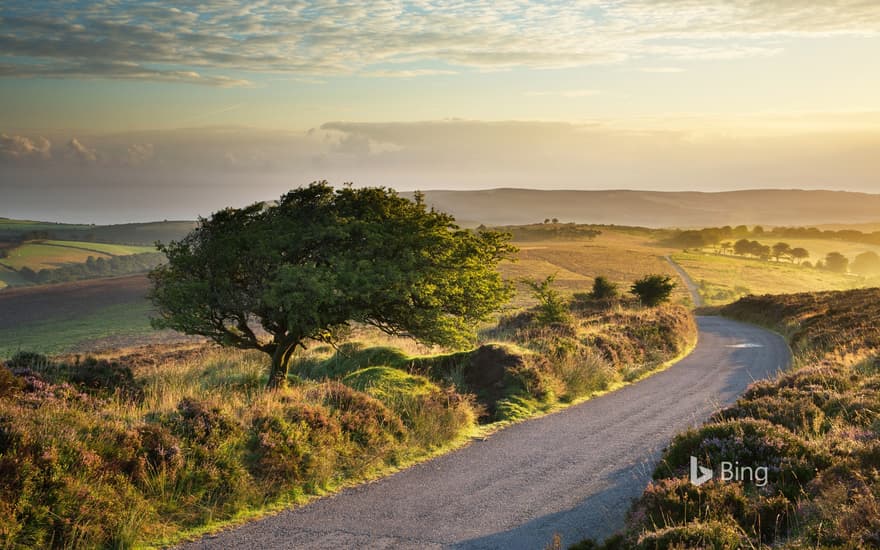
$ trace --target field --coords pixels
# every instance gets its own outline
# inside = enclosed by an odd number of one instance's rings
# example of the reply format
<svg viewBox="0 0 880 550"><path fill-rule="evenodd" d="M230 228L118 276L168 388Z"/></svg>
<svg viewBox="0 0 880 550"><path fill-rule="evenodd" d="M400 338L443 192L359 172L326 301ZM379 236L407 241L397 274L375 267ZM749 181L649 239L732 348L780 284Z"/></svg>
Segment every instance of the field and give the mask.
<svg viewBox="0 0 880 550"><path fill-rule="evenodd" d="M0 359L7 358L19 350L27 350L45 353L56 353L180 339L165 331L157 333L149 325L150 306L145 298L149 283L143 275L5 290L0 295Z"/></svg>
<svg viewBox="0 0 880 550"><path fill-rule="evenodd" d="M29 242L8 251L8 256L0 261L6 267L17 270L24 268L29 268L35 271L43 269L53 269L68 264L85 262L89 256L107 258L112 255L75 247L61 246L46 244L39 242Z"/></svg>
<svg viewBox="0 0 880 550"><path fill-rule="evenodd" d="M0 264L12 269L19 270L26 267L36 271L56 268L66 264L81 263L85 262L90 256L96 258L108 258L112 256L152 252L156 251L152 247L95 243L87 242L46 240L28 242L8 250L8 257L0 260Z"/></svg>
<svg viewBox="0 0 880 550"><path fill-rule="evenodd" d="M753 259L694 252L679 252L672 255L673 260L685 269L698 286L703 297L708 305L716 305L729 303L747 294L777 294L825 290L844 290L875 285L880 282L877 278L867 279L854 275L842 274L800 266L786 262L764 261Z"/></svg>
<svg viewBox="0 0 880 550"><path fill-rule="evenodd" d="M514 242L520 249L516 262L501 264L500 269L505 278L516 281L523 278L540 279L556 273L555 285L564 293L585 292L589 291L594 278L601 275L618 284L625 293L633 281L647 274L655 273L669 275L678 281L676 273L662 257L675 250L656 244L649 234L607 229L593 240L566 241L561 240ZM678 284L674 294L674 302L689 304L690 298L683 284ZM519 292L513 303L514 308L531 305L535 302L527 292Z"/></svg>

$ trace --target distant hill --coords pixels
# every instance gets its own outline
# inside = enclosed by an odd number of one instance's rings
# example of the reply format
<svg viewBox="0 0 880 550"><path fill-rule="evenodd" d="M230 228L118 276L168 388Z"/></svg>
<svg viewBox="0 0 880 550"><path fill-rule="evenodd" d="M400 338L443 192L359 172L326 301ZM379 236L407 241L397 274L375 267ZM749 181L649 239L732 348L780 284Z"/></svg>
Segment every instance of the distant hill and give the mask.
<svg viewBox="0 0 880 550"><path fill-rule="evenodd" d="M92 225L70 224L0 218L0 242L6 240L15 241L25 239L53 239L152 246L157 241L166 242L181 238L197 226L195 221L168 221L107 225Z"/></svg>
<svg viewBox="0 0 880 550"><path fill-rule="evenodd" d="M724 192L668 192L615 190L601 191L537 190L502 188L475 191L455 191L437 190L425 192L427 204L463 220L475 220L489 225L524 224L542 221L546 218L558 218L560 222L611 224L652 227L698 227L732 225L790 225L844 224L880 222L880 195L837 191L776 190L751 190ZM411 198L413 193L403 193Z"/></svg>

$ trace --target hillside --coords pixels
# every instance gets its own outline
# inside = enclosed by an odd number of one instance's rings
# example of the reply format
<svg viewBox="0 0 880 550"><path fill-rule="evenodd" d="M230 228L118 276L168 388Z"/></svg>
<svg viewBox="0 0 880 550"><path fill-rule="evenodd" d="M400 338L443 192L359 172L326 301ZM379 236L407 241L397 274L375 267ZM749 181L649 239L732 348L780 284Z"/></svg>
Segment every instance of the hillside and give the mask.
<svg viewBox="0 0 880 550"><path fill-rule="evenodd" d="M451 213L459 219L476 220L489 225L519 224L539 222L547 218L557 218L563 222L629 225L652 227L698 227L747 224L777 225L803 225L877 222L880 217L880 195L834 191L776 190L753 190L711 193L614 190L593 191L541 190L501 188L475 191L457 191L435 190L425 192L426 200L433 207Z"/></svg>

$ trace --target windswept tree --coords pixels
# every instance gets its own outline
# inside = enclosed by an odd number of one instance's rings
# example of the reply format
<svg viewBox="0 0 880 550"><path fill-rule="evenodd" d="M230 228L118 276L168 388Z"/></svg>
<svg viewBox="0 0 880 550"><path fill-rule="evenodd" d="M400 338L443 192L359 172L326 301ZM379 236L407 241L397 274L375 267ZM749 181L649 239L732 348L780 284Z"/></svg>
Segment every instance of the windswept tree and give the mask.
<svg viewBox="0 0 880 550"><path fill-rule="evenodd" d="M507 234L491 231L470 232L459 228L450 215L427 209L420 195L412 202L385 188L335 188L323 181L286 193L275 205L257 204L239 209L229 208L213 214L182 240L159 246L169 261L152 272L152 300L159 311L154 326L207 337L222 345L263 351L271 357L270 388L284 384L291 355L310 341L334 343L341 329L354 322L373 326L389 334L413 337L425 343L454 346L473 341L475 326L509 299L514 289L498 275L497 264L515 253Z"/></svg>

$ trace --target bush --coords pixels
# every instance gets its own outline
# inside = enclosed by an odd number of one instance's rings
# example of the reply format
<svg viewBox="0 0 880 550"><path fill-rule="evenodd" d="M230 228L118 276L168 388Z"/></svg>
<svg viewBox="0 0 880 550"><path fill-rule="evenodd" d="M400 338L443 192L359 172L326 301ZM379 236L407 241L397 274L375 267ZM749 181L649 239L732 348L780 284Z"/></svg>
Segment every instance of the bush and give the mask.
<svg viewBox="0 0 880 550"><path fill-rule="evenodd" d="M639 538L636 548L640 550L681 550L688 549L737 550L749 546L749 541L739 530L735 523L731 522L710 521L705 523L695 522L681 526L673 526L646 533Z"/></svg>
<svg viewBox="0 0 880 550"><path fill-rule="evenodd" d="M610 281L604 276L597 276L594 280L590 297L595 300L607 300L616 298L618 295L618 286Z"/></svg>
<svg viewBox="0 0 880 550"><path fill-rule="evenodd" d="M777 490L790 499L796 498L810 480L814 478L818 470L831 463L828 456L789 431L764 420L742 419L709 424L676 436L664 454L660 464L654 472L654 479L661 479L687 476L690 456L696 456L704 466L714 468L724 461L754 466L764 466L768 468L768 487Z"/></svg>
<svg viewBox="0 0 880 550"><path fill-rule="evenodd" d="M569 322L571 318L569 310L565 301L560 293L551 287L552 284L555 280L555 275L551 275L546 277L543 281L523 279L523 283L527 285L538 302L534 319L538 326L550 326L556 324L564 324Z"/></svg>
<svg viewBox="0 0 880 550"><path fill-rule="evenodd" d="M634 282L630 290L631 293L637 296L642 304L649 307L655 307L664 302L668 301L672 292L676 285L669 276L659 275L649 275Z"/></svg>

